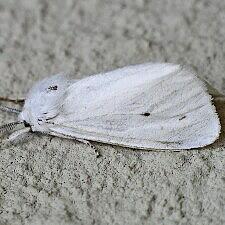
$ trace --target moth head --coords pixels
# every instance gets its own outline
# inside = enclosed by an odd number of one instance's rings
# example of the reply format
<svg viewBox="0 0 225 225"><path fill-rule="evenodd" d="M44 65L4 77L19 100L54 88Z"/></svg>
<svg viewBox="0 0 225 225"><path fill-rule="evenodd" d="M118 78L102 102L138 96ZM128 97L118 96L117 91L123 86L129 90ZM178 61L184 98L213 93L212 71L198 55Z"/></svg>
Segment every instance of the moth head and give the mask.
<svg viewBox="0 0 225 225"><path fill-rule="evenodd" d="M50 120L58 115L61 107L62 107L63 102L66 97L67 93L67 89L71 82L67 75L59 74L43 80L32 87L28 94L22 111L19 115L19 121L23 121L31 126L31 130L34 131L47 132L50 124Z"/></svg>

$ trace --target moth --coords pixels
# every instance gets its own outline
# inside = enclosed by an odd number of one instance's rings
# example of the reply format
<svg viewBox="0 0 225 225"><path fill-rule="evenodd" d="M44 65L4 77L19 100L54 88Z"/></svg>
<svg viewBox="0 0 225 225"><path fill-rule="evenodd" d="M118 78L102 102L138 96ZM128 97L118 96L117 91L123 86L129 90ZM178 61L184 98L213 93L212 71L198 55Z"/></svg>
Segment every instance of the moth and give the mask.
<svg viewBox="0 0 225 225"><path fill-rule="evenodd" d="M33 86L26 97L22 111L15 110L1 106L1 109L15 112L19 114L17 122L5 125L0 128L0 132L13 131L8 139L13 140L22 134L28 132L41 132L50 135L82 141L93 141L139 149L190 149L202 147L213 143L219 136L221 128L219 119L211 97L204 82L199 79L193 72L184 66L166 63L145 63L147 64L134 65L121 68L108 72L90 76L80 80L71 79L66 74L59 74L43 80Z"/></svg>

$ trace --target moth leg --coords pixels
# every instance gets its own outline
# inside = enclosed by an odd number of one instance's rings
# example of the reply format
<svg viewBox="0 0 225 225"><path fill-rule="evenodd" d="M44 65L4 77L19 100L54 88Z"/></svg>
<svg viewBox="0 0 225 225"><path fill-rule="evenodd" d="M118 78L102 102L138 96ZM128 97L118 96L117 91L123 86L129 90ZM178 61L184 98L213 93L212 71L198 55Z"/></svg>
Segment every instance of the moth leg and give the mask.
<svg viewBox="0 0 225 225"><path fill-rule="evenodd" d="M14 108L12 108L5 106L1 106L0 104L0 110L6 112L18 114L22 111Z"/></svg>
<svg viewBox="0 0 225 225"><path fill-rule="evenodd" d="M0 97L0 101L11 102L15 104L23 104L25 101L25 99L12 99L5 97Z"/></svg>
<svg viewBox="0 0 225 225"><path fill-rule="evenodd" d="M99 158L101 155L99 151L95 146L91 144L92 143L87 140L83 139L75 139L78 141L87 145L92 148L95 152L96 156L96 158Z"/></svg>
<svg viewBox="0 0 225 225"><path fill-rule="evenodd" d="M9 136L6 140L7 142L11 142L15 141L18 137L24 134L29 132L30 131L30 127L25 127L25 128L18 130L14 132L10 135Z"/></svg>
<svg viewBox="0 0 225 225"><path fill-rule="evenodd" d="M12 99L4 97L1 97L0 95L0 101L10 102L16 104L24 104L25 100L26 99ZM19 114L21 111L21 110L13 108L12 108L5 106L0 105L0 110L6 112Z"/></svg>

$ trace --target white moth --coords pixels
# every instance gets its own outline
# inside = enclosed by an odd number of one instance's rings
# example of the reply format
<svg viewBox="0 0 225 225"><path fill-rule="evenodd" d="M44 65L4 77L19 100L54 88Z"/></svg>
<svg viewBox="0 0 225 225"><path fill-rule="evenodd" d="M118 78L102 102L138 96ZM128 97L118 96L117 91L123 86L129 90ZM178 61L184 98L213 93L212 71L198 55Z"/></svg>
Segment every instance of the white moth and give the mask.
<svg viewBox="0 0 225 225"><path fill-rule="evenodd" d="M22 133L30 131L36 132L42 132L50 135L81 140L86 140L99 142L139 149L189 149L196 148L208 145L212 143L219 137L221 126L214 106L203 82L192 72L182 66L172 64L149 63L139 65L129 66L112 71L95 75L79 80L69 79L66 75L60 74L43 80L39 82L32 88L28 94L22 111L19 115L19 122L6 125L1 128L3 130L14 129L18 123L23 123L25 125L23 129L11 134L10 139L13 139Z"/></svg>

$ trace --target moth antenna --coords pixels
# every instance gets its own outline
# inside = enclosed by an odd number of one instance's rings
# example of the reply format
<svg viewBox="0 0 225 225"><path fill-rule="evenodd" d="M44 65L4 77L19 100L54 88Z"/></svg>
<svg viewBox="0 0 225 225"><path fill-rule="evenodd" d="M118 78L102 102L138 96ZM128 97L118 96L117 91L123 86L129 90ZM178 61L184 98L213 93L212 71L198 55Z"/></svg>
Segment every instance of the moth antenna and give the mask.
<svg viewBox="0 0 225 225"><path fill-rule="evenodd" d="M1 106L0 104L0 110L6 112L18 114L21 113L21 112L22 111L17 109L4 106Z"/></svg>
<svg viewBox="0 0 225 225"><path fill-rule="evenodd" d="M11 122L13 123L9 123L1 126L0 129L0 134L5 133L10 131L14 131L15 129L15 127L16 129L18 125L24 124L24 122Z"/></svg>
<svg viewBox="0 0 225 225"><path fill-rule="evenodd" d="M15 104L23 104L25 101L25 99L12 99L5 97L0 97L0 101L11 102Z"/></svg>

